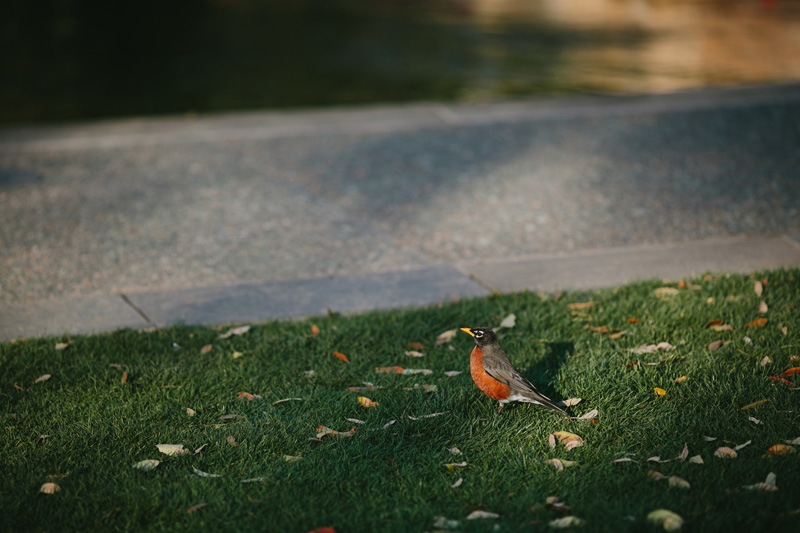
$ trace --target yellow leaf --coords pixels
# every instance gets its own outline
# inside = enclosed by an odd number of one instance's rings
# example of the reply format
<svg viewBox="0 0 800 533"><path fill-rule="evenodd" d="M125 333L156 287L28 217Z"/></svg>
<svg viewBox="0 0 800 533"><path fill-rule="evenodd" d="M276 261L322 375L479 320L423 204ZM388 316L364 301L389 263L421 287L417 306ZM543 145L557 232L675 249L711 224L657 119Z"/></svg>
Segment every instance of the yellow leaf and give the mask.
<svg viewBox="0 0 800 533"><path fill-rule="evenodd" d="M360 396L359 398L358 396L358 401L362 406L367 408L379 406L379 402L375 402L370 399L366 397Z"/></svg>
<svg viewBox="0 0 800 533"><path fill-rule="evenodd" d="M657 388L654 388L655 393L659 396L663 396L666 394L666 390L661 388L655 387Z"/></svg>
<svg viewBox="0 0 800 533"><path fill-rule="evenodd" d="M769 455L788 455L796 453L796 450L793 446L786 444L776 444L767 449L766 454Z"/></svg>
<svg viewBox="0 0 800 533"><path fill-rule="evenodd" d="M687 376L685 375L682 376L675 379L676 384L677 383L680 383L686 380L687 378Z"/></svg>
<svg viewBox="0 0 800 533"><path fill-rule="evenodd" d="M761 317L757 318L750 322L744 325L746 326L743 327L750 328L759 328L763 327L767 324L768 320L767 318Z"/></svg>
<svg viewBox="0 0 800 533"><path fill-rule="evenodd" d="M665 531L672 532L681 529L684 521L680 515L666 509L660 509L653 511L647 515L647 520L655 524L661 525Z"/></svg>
<svg viewBox="0 0 800 533"><path fill-rule="evenodd" d="M457 468L464 468L468 466L469 465L465 462L461 462L463 463L447 463L443 465L449 470L447 471L452 471L456 469Z"/></svg>

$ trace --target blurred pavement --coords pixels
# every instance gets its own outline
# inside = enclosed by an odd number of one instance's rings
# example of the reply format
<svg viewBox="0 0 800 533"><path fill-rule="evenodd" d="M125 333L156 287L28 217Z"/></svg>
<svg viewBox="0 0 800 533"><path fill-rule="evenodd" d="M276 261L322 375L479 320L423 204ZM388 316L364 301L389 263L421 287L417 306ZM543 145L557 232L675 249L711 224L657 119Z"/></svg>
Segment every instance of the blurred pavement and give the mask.
<svg viewBox="0 0 800 533"><path fill-rule="evenodd" d="M643 278L680 277L712 270L738 272L800 264L800 85L773 85L630 97L591 96L476 105L424 104L293 112L257 112L193 118L146 118L78 124L0 129L0 340L48 334L92 332L184 322L212 324L425 304L504 291L603 287Z"/></svg>

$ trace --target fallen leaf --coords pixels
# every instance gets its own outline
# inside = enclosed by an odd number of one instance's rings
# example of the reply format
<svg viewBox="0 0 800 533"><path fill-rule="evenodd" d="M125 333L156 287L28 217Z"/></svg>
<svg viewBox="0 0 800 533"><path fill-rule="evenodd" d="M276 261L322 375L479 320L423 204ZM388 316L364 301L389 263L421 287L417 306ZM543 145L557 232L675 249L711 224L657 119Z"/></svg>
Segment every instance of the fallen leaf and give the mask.
<svg viewBox="0 0 800 533"><path fill-rule="evenodd" d="M283 458L285 462L296 462L303 459L303 457L302 456L298 456L284 455Z"/></svg>
<svg viewBox="0 0 800 533"><path fill-rule="evenodd" d="M368 398L367 397L359 396L358 401L362 406L367 408L380 406L378 402L375 402Z"/></svg>
<svg viewBox="0 0 800 533"><path fill-rule="evenodd" d="M433 374L433 371L428 369L409 369L405 368L407 369L402 369L401 373L404 375L414 375L418 374L425 375L429 375Z"/></svg>
<svg viewBox="0 0 800 533"><path fill-rule="evenodd" d="M610 335L609 336L610 339L614 339L615 340L620 338L625 335L626 335L626 332L624 331L619 331L621 332L614 333Z"/></svg>
<svg viewBox="0 0 800 533"><path fill-rule="evenodd" d="M375 371L381 373L395 373L401 374L405 373L403 367L399 366L393 366L391 367L377 367L376 366Z"/></svg>
<svg viewBox="0 0 800 533"><path fill-rule="evenodd" d="M339 432L325 426L320 425L316 427L317 431L316 438L319 439L329 435L341 438L352 437L356 431L356 428L352 428L346 432Z"/></svg>
<svg viewBox="0 0 800 533"><path fill-rule="evenodd" d="M138 462L133 465L133 468L144 471L150 471L156 468L161 462L158 460L149 459Z"/></svg>
<svg viewBox="0 0 800 533"><path fill-rule="evenodd" d="M772 362L771 358L768 356L764 356L764 358L760 361L759 365L763 367Z"/></svg>
<svg viewBox="0 0 800 533"><path fill-rule="evenodd" d="M659 396L663 396L666 394L666 390L662 388L655 387L654 389L655 393Z"/></svg>
<svg viewBox="0 0 800 533"><path fill-rule="evenodd" d="M597 302L583 302L579 303L571 303L566 305L571 309L576 310L580 310L592 308L596 303Z"/></svg>
<svg viewBox="0 0 800 533"><path fill-rule="evenodd" d="M722 320L713 320L709 322L708 322L705 327L708 328L715 326L717 326L722 324L725 322Z"/></svg>
<svg viewBox="0 0 800 533"><path fill-rule="evenodd" d="M346 363L349 363L349 361L346 355L340 352L334 350L333 355L336 357Z"/></svg>
<svg viewBox="0 0 800 533"><path fill-rule="evenodd" d="M718 340L709 344L708 347L709 350L715 350L726 344L731 341L725 340Z"/></svg>
<svg viewBox="0 0 800 533"><path fill-rule="evenodd" d="M612 463L621 463L630 462L637 463L637 461L635 461L632 459L628 457L621 457L623 458L619 458L612 461Z"/></svg>
<svg viewBox="0 0 800 533"><path fill-rule="evenodd" d="M779 376L769 376L769 378L777 382L785 385L794 386L794 382L791 381Z"/></svg>
<svg viewBox="0 0 800 533"><path fill-rule="evenodd" d="M719 447L714 453L715 457L726 458L737 458L737 452L732 449L728 447Z"/></svg>
<svg viewBox="0 0 800 533"><path fill-rule="evenodd" d="M312 369L312 370L303 371L305 376L308 378L313 378L317 376L316 371Z"/></svg>
<svg viewBox="0 0 800 533"><path fill-rule="evenodd" d="M250 330L251 326L247 325L229 329L226 333L220 335L217 339L226 339L230 337L235 335L240 336L244 334Z"/></svg>
<svg viewBox="0 0 800 533"><path fill-rule="evenodd" d="M303 399L304 398L295 397L291 398L283 398L271 403L270 406L274 406L283 403L291 401L302 401ZM256 395L257 399L261 397Z"/></svg>
<svg viewBox="0 0 800 533"><path fill-rule="evenodd" d="M760 420L754 417L751 416L747 419L757 425L763 425L764 423Z"/></svg>
<svg viewBox="0 0 800 533"><path fill-rule="evenodd" d="M717 437L705 436L704 434L703 439L707 442L709 442L717 440ZM744 409L743 407L742 409Z"/></svg>
<svg viewBox="0 0 800 533"><path fill-rule="evenodd" d="M584 525L584 520L571 515L551 520L549 524L550 527L556 529L562 529L574 527L578 527Z"/></svg>
<svg viewBox="0 0 800 533"><path fill-rule="evenodd" d="M221 475L217 474L213 474L202 471L198 469L193 466L192 469L195 474L200 477L213 478L217 478L222 477Z"/></svg>
<svg viewBox="0 0 800 533"><path fill-rule="evenodd" d="M203 502L194 505L187 509L187 514L192 514L209 504Z"/></svg>
<svg viewBox="0 0 800 533"><path fill-rule="evenodd" d="M60 487L56 484L52 482L48 482L43 484L40 488L40 492L46 494L53 494L56 492L60 491Z"/></svg>
<svg viewBox="0 0 800 533"><path fill-rule="evenodd" d="M649 471L648 473L648 477L653 480L655 481L659 481L667 478L668 477L664 475L657 471Z"/></svg>
<svg viewBox="0 0 800 533"><path fill-rule="evenodd" d="M202 445L201 446L194 450L194 454L199 454L207 445L207 443Z"/></svg>
<svg viewBox="0 0 800 533"><path fill-rule="evenodd" d="M501 328L512 328L515 326L515 322L516 316L512 313L507 316L502 320L498 329Z"/></svg>
<svg viewBox="0 0 800 533"><path fill-rule="evenodd" d="M414 417L409 415L408 418L415 421L419 419L431 418L439 416L444 414L447 412L436 412L438 413L434 413L426 415L422 415L418 417Z"/></svg>
<svg viewBox="0 0 800 533"><path fill-rule="evenodd" d="M767 324L768 320L767 318L761 317L757 318L750 322L744 325L746 326L743 327L750 328L759 328L763 327Z"/></svg>
<svg viewBox="0 0 800 533"><path fill-rule="evenodd" d="M662 287L655 289L654 293L656 297L663 297L674 296L679 294L679 290L674 288L668 287Z"/></svg>
<svg viewBox="0 0 800 533"><path fill-rule="evenodd" d="M761 296L763 292L763 285L761 281L756 281L754 285L754 291L757 296Z"/></svg>
<svg viewBox="0 0 800 533"><path fill-rule="evenodd" d="M788 333L788 327L785 326L781 328L781 331L783 335L787 335Z"/></svg>
<svg viewBox="0 0 800 533"><path fill-rule="evenodd" d="M387 429L396 423L396 420L392 420L385 424L384 425L382 429L385 430Z"/></svg>
<svg viewBox="0 0 800 533"><path fill-rule="evenodd" d="M311 330L311 334L315 336L318 335L319 335L320 331L319 327L315 324L312 324Z"/></svg>
<svg viewBox="0 0 800 533"><path fill-rule="evenodd" d="M704 464L704 462L701 456L700 455L696 455L688 459L689 462L695 464Z"/></svg>
<svg viewBox="0 0 800 533"><path fill-rule="evenodd" d="M178 455L187 454L190 452L184 449L184 444L159 444L155 446L162 453L166 455Z"/></svg>
<svg viewBox="0 0 800 533"><path fill-rule="evenodd" d="M244 355L242 352L234 351L232 354L232 358L235 359L242 357Z"/></svg>
<svg viewBox="0 0 800 533"><path fill-rule="evenodd" d="M61 351L67 348L70 345L67 343L58 343L55 345L55 349L59 351Z"/></svg>
<svg viewBox="0 0 800 533"><path fill-rule="evenodd" d="M597 409L593 409L576 418L578 420L591 420L597 417L598 415L598 411Z"/></svg>
<svg viewBox="0 0 800 533"><path fill-rule="evenodd" d="M449 529L453 530L459 528L460 524L459 520L452 520L442 516L435 516L434 518L433 527L437 529L444 530Z"/></svg>
<svg viewBox="0 0 800 533"><path fill-rule="evenodd" d="M800 437L798 437L792 440L785 440L786 444L796 445L800 445Z"/></svg>
<svg viewBox="0 0 800 533"><path fill-rule="evenodd" d="M659 350L669 351L676 347L667 342L661 342L657 344L644 344L636 348L629 350L636 354L653 353Z"/></svg>
<svg viewBox="0 0 800 533"><path fill-rule="evenodd" d="M124 371L121 377L120 383L124 385L125 384L127 383L128 379L128 372L126 371L125 373Z"/></svg>
<svg viewBox="0 0 800 533"><path fill-rule="evenodd" d="M207 344L202 347L200 351L201 354L206 354L210 352L212 350L213 346L212 344Z"/></svg>
<svg viewBox="0 0 800 533"><path fill-rule="evenodd" d="M307 533L336 533L335 529L332 527L319 527L312 530Z"/></svg>
<svg viewBox="0 0 800 533"><path fill-rule="evenodd" d="M45 374L39 377L33 382L34 384L46 381L50 379L51 377L51 375L49 374Z"/></svg>
<svg viewBox="0 0 800 533"><path fill-rule="evenodd" d="M464 468L468 466L467 462L463 462L461 463L445 463L444 466L449 470L447 471L452 471L456 469L457 468Z"/></svg>
<svg viewBox="0 0 800 533"><path fill-rule="evenodd" d="M734 328L730 325L726 324L721 324L723 325L716 325L711 327L711 329L718 332L725 331L732 331L733 329Z"/></svg>
<svg viewBox="0 0 800 533"><path fill-rule="evenodd" d="M237 398L246 401L252 401L258 399L262 399L262 395L256 395L246 392L240 392L237 394Z"/></svg>
<svg viewBox="0 0 800 533"><path fill-rule="evenodd" d="M689 453L688 446L689 445L685 443L684 447L681 452L677 458L681 461L685 461L688 457Z"/></svg>
<svg viewBox="0 0 800 533"><path fill-rule="evenodd" d="M453 377L458 375L462 373L461 371L446 371L445 370L444 375L448 377Z"/></svg>
<svg viewBox="0 0 800 533"><path fill-rule="evenodd" d="M462 453L459 448L455 447L451 448L446 448L448 452L449 452L455 455L461 455Z"/></svg>
<svg viewBox="0 0 800 533"><path fill-rule="evenodd" d="M752 345L752 340L750 337L746 336L743 337L743 342L744 342L749 345Z"/></svg>
<svg viewBox="0 0 800 533"><path fill-rule="evenodd" d="M764 399L753 402L742 407L739 409L742 410L752 408L763 403L769 402L771 400L767 399Z"/></svg>
<svg viewBox="0 0 800 533"><path fill-rule="evenodd" d="M446 331L437 336L435 340L435 344L438 345L444 344L449 342L456 336L458 329L453 329Z"/></svg>
<svg viewBox="0 0 800 533"><path fill-rule="evenodd" d="M574 406L581 402L583 400L580 398L568 398L559 403L565 407L569 407Z"/></svg>
<svg viewBox="0 0 800 533"><path fill-rule="evenodd" d="M238 443L236 442L236 438L233 436L227 436L226 438L226 442L233 447L238 447Z"/></svg>
<svg viewBox="0 0 800 533"><path fill-rule="evenodd" d="M426 354L416 351L412 351L414 350L410 351L404 351L405 355L413 357L424 357L425 355Z"/></svg>
<svg viewBox="0 0 800 533"><path fill-rule="evenodd" d="M681 529L684 521L680 515L666 509L659 509L649 513L647 516L647 520L657 525L661 525L666 532L673 532Z"/></svg>
<svg viewBox="0 0 800 533"><path fill-rule="evenodd" d="M35 440L35 444L37 444L41 442L49 437L50 436L46 434L42 434Z"/></svg>
<svg viewBox="0 0 800 533"><path fill-rule="evenodd" d="M242 419L246 418L245 417L245 416L238 414L226 414L217 417L218 420Z"/></svg>
<svg viewBox="0 0 800 533"><path fill-rule="evenodd" d="M793 375L797 373L800 373L800 367L793 367L783 372L781 375L785 377Z"/></svg>
<svg viewBox="0 0 800 533"><path fill-rule="evenodd" d="M776 444L767 449L766 454L769 455L789 455L794 454L798 451L792 446L787 444Z"/></svg>
<svg viewBox="0 0 800 533"><path fill-rule="evenodd" d="M639 323L641 320L638 318L629 318L626 320L630 323Z"/></svg>
<svg viewBox="0 0 800 533"><path fill-rule="evenodd" d="M759 307L759 312L762 313L767 313L768 311L768 307L765 301L761 301Z"/></svg>
<svg viewBox="0 0 800 533"><path fill-rule="evenodd" d="M346 421L348 421L352 423L362 424L366 424L366 421L361 420L353 418L345 418Z"/></svg>
<svg viewBox="0 0 800 533"><path fill-rule="evenodd" d="M676 384L677 383L680 383L686 380L687 378L686 374L675 379Z"/></svg>
<svg viewBox="0 0 800 533"><path fill-rule="evenodd" d="M186 408L186 414L190 417L191 417L195 416L196 412L195 410L190 408Z"/></svg>
<svg viewBox="0 0 800 533"><path fill-rule="evenodd" d="M467 520L482 519L492 519L499 518L500 515L496 513L479 510L475 510L466 517Z"/></svg>
<svg viewBox="0 0 800 533"><path fill-rule="evenodd" d="M556 439L565 446L568 451L583 445L584 443L583 439L576 434L564 431L557 431L550 434L548 438L549 445L554 450L556 446Z"/></svg>
<svg viewBox="0 0 800 533"><path fill-rule="evenodd" d="M776 476L774 473L770 472L764 482L760 482L753 485L743 486L743 488L750 490L772 491L776 491L779 489L776 485Z"/></svg>
<svg viewBox="0 0 800 533"><path fill-rule="evenodd" d="M463 478L459 478L457 481L450 485L451 488L458 488L463 482Z"/></svg>
<svg viewBox="0 0 800 533"><path fill-rule="evenodd" d="M684 479L678 476L673 475L668 477L668 482L670 487L675 487L685 489L690 489L691 487L689 483Z"/></svg>
<svg viewBox="0 0 800 533"><path fill-rule="evenodd" d="M654 456L647 458L646 462L652 462L661 463L661 457L659 456Z"/></svg>
<svg viewBox="0 0 800 533"><path fill-rule="evenodd" d="M249 483L262 482L266 481L266 477L256 477L258 478L253 478L245 479L241 480L241 483Z"/></svg>

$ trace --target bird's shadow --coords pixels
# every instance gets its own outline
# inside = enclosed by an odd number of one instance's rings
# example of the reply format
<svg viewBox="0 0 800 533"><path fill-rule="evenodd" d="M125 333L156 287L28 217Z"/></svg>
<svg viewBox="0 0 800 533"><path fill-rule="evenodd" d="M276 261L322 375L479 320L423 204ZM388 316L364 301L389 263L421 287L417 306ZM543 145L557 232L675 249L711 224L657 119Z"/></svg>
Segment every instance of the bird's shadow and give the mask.
<svg viewBox="0 0 800 533"><path fill-rule="evenodd" d="M558 370L570 354L575 353L575 347L573 342L569 341L556 341L547 343L547 350L545 356L531 365L524 374L537 388L540 392L557 404L564 400L554 387L554 380ZM570 412L569 408L565 409Z"/></svg>

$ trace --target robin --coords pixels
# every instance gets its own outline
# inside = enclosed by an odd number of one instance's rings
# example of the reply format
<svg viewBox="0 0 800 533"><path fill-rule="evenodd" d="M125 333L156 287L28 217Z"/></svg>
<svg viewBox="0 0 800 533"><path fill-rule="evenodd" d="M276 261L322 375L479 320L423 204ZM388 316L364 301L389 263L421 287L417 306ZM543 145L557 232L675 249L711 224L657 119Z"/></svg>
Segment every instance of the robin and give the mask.
<svg viewBox="0 0 800 533"><path fill-rule="evenodd" d="M519 371L514 368L506 354L500 346L495 332L490 328L462 328L460 329L473 337L476 344L470 355L470 370L473 381L482 392L491 398L499 401L498 415L506 403L513 401L527 402L544 406L569 416L567 412L538 391Z"/></svg>

